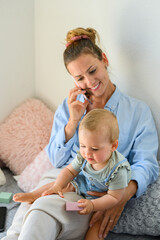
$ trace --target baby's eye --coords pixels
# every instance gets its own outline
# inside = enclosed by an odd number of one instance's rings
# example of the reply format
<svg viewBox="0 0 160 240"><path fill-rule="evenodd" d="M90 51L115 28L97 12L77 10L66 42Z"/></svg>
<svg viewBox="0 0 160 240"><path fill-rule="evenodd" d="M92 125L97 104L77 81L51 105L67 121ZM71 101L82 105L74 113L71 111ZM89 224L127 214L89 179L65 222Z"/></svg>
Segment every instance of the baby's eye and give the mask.
<svg viewBox="0 0 160 240"><path fill-rule="evenodd" d="M94 151L98 151L100 149L93 148L92 150Z"/></svg>
<svg viewBox="0 0 160 240"><path fill-rule="evenodd" d="M85 146L84 145L80 145L80 148L85 148Z"/></svg>

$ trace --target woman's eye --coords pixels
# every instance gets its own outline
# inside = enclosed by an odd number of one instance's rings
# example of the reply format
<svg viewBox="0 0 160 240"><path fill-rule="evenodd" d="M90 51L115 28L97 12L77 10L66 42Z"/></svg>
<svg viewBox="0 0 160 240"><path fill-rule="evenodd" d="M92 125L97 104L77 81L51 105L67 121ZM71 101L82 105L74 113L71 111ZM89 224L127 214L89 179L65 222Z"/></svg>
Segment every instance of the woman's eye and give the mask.
<svg viewBox="0 0 160 240"><path fill-rule="evenodd" d="M76 81L79 81L83 80L83 77L81 77Z"/></svg>
<svg viewBox="0 0 160 240"><path fill-rule="evenodd" d="M96 72L96 69L94 69L90 71L90 74L92 74Z"/></svg>

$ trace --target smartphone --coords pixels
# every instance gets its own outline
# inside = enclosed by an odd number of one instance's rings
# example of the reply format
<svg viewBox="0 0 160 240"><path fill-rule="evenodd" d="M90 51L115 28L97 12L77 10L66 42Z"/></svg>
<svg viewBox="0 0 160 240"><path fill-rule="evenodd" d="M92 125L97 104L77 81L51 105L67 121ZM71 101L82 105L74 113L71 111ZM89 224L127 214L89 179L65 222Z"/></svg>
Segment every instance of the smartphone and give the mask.
<svg viewBox="0 0 160 240"><path fill-rule="evenodd" d="M93 104L89 98L90 95L87 91L84 95L84 98L91 104Z"/></svg>
<svg viewBox="0 0 160 240"><path fill-rule="evenodd" d="M90 104L94 104L90 101L89 97L90 95L90 93L86 91L85 95L84 93L84 97ZM78 84L74 78L74 80L76 85L82 90L85 90L81 88Z"/></svg>
<svg viewBox="0 0 160 240"><path fill-rule="evenodd" d="M0 207L0 232L3 232L4 231L6 218L7 208L5 207Z"/></svg>

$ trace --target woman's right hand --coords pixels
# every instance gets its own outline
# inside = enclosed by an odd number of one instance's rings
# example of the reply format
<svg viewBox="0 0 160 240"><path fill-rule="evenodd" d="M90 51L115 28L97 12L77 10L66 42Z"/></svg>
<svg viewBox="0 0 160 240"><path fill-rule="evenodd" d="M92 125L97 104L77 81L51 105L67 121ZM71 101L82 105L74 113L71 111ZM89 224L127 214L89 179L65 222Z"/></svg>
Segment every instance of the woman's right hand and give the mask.
<svg viewBox="0 0 160 240"><path fill-rule="evenodd" d="M76 86L74 88L69 91L68 104L69 107L70 119L68 120L73 121L77 121L77 123L79 122L85 111L87 107L88 103L88 102L86 99L84 102L80 102L82 101L77 100L77 96L80 94L83 94L87 91L83 90L82 90Z"/></svg>
<svg viewBox="0 0 160 240"><path fill-rule="evenodd" d="M66 142L68 142L73 136L76 130L78 124L86 109L88 104L88 101L86 100L84 100L84 102L77 100L77 96L80 94L84 94L85 92L86 91L82 90L76 86L76 87L72 89L69 91L68 104L70 116L69 120L66 126L65 127L65 134Z"/></svg>

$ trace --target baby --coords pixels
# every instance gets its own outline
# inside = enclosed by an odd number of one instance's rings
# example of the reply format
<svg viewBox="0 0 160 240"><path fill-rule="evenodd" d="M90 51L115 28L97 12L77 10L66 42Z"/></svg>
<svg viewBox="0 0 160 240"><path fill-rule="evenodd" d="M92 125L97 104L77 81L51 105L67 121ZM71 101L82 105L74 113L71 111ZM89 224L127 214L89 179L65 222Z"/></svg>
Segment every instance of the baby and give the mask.
<svg viewBox="0 0 160 240"><path fill-rule="evenodd" d="M118 146L119 131L118 122L114 114L107 110L103 109L94 109L87 113L80 123L79 130L79 139L80 149L72 163L63 169L61 171L56 181L43 186L29 193L19 193L14 195L13 200L19 202L27 202L32 203L39 197L52 194L59 194L60 197L64 197L63 193L67 191L75 191L84 198L78 201L78 207L80 207L79 214L89 214L95 211L106 210L113 207L119 203L130 180L131 176L131 170L127 159L116 150ZM99 221L90 228L86 234L86 240L94 239L95 240L101 239L98 234L101 222ZM102 197L91 197L87 191L105 192Z"/></svg>

